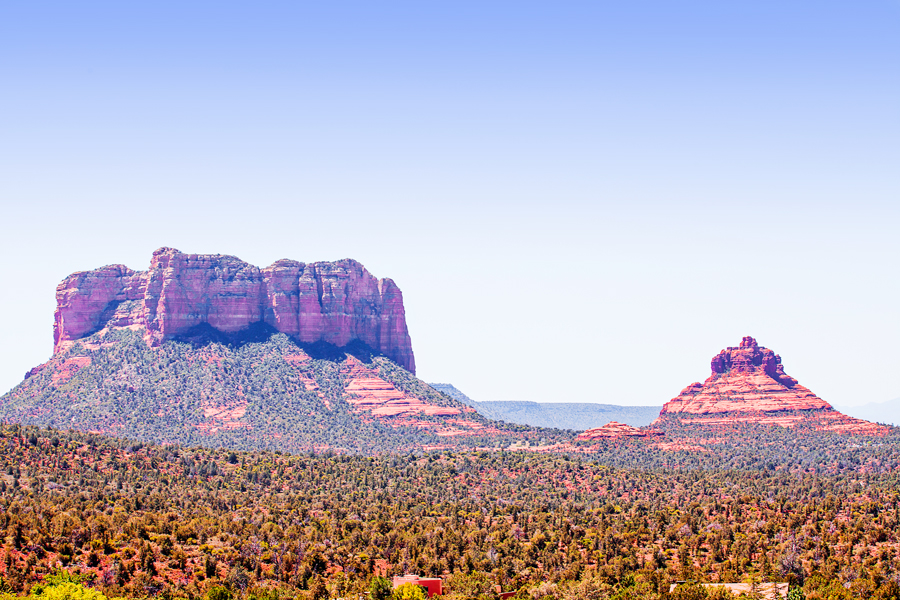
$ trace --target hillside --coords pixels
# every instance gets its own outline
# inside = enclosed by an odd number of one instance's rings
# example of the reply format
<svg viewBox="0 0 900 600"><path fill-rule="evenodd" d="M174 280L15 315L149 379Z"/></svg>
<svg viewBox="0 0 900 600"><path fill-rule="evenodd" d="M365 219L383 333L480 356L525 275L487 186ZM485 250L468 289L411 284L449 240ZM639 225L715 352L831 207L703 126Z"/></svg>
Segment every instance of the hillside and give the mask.
<svg viewBox="0 0 900 600"><path fill-rule="evenodd" d="M168 247L154 251L148 271L134 271L120 264L72 274L57 286L54 319L54 353L49 361L30 370L22 383L0 398L0 421L79 429L157 443L174 443L243 449L274 449L295 452L327 449L357 453L404 452L436 448L536 446L572 439L562 432L491 422L466 405L429 387L414 376L415 364L401 292L391 279L377 279L355 260L307 263L284 259L261 269L230 255L186 254Z"/></svg>
<svg viewBox="0 0 900 600"><path fill-rule="evenodd" d="M32 370L21 384L0 398L0 417L3 421L92 431L157 443L174 443L243 449L276 449L288 451L334 450L369 454L430 448L507 446L514 443L538 444L567 439L561 432L494 423L476 413L473 409L437 391L358 340L340 348L326 343L304 344L266 325L258 324L235 334L224 334L204 324L155 346L147 345L142 329L109 328L67 345L44 364Z"/></svg>
<svg viewBox="0 0 900 600"><path fill-rule="evenodd" d="M262 323L229 335L206 325L198 326L157 345L149 345L141 328L108 328L68 344L43 365L32 370L21 384L0 399L0 419L6 422L79 429L158 443L173 443L242 449L267 449L289 451L330 450L369 454L457 448L501 448L524 447L541 451L597 453L596 438L629 431L624 428L592 428L575 443L568 432L492 421L468 406L437 391L357 339L342 348L322 342L304 344ZM651 435L631 436L636 442L663 452L692 451L724 456L732 452L730 446L746 446L740 454L760 452L759 427L768 424L790 424L789 437L811 441L827 432L856 436L885 435L891 430L842 415L830 408L811 409L793 405L774 412L768 398L759 406L752 384L740 411L702 413L713 393L687 393L666 406ZM725 381L738 381L747 376L757 382L758 372L726 374ZM710 390L721 390L723 375L713 374ZM733 391L728 397L732 407L740 401Z"/></svg>

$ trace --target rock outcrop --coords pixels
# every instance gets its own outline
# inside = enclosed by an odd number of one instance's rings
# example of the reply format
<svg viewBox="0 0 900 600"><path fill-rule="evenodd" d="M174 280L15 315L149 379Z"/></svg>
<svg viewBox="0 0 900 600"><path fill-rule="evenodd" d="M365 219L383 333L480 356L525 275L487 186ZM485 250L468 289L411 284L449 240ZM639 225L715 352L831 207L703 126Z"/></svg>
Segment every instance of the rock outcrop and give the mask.
<svg viewBox="0 0 900 600"><path fill-rule="evenodd" d="M704 382L690 384L677 396L664 405L656 422L661 424L668 418L676 418L681 424L696 423L715 426L743 423L767 424L793 427L802 424L821 430L868 435L879 435L887 432L888 428L847 416L835 410L825 401L785 373L780 357L771 350L758 345L754 337L743 337L740 346L724 349L711 360L711 376Z"/></svg>
<svg viewBox="0 0 900 600"><path fill-rule="evenodd" d="M391 279L376 279L357 261L346 259L334 262L303 263L291 260L280 260L263 270L232 256L187 254L169 247L154 251L149 271L134 271L123 265L112 265L71 275L57 286L57 306L54 322L55 353L68 347L72 342L103 329L126 327L144 329L146 339L152 346L205 324L226 333L240 332L257 323L264 323L305 343L325 342L342 347L357 338L414 374L415 362L407 327L401 291Z"/></svg>
<svg viewBox="0 0 900 600"><path fill-rule="evenodd" d="M576 439L581 440L617 439L621 438L638 437L651 437L664 435L662 431L635 427L614 421L610 422L600 427L589 429L578 435Z"/></svg>
<svg viewBox="0 0 900 600"><path fill-rule="evenodd" d="M358 360L352 357L345 362L345 377L344 400L358 412L367 412L377 417L408 417L421 415L442 416L455 416L464 413L461 407L436 405L399 389L392 383L379 375L376 370L367 367ZM474 409L468 408L466 412L475 413Z"/></svg>
<svg viewBox="0 0 900 600"><path fill-rule="evenodd" d="M712 375L703 383L694 383L685 388L678 396L663 406L661 414L673 413L709 414L748 411L767 411L830 409L830 405L785 373L779 356L769 349L759 346L755 339L749 336L743 338L740 346L727 348L714 357L711 362Z"/></svg>

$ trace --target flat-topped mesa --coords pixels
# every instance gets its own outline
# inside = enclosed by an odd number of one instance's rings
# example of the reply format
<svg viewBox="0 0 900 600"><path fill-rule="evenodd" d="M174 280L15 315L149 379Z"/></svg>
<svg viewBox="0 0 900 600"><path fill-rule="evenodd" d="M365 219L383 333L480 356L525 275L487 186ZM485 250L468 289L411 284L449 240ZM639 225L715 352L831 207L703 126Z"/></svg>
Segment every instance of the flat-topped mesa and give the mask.
<svg viewBox="0 0 900 600"><path fill-rule="evenodd" d="M66 348L74 341L105 328L143 327L148 343L156 345L203 323L223 332L239 332L257 323L264 323L305 343L324 341L340 347L357 338L414 374L415 362L407 327L401 291L391 279L376 279L356 260L348 259L331 262L304 263L280 259L264 270L228 255L186 254L172 248L160 248L154 252L148 271L134 271L122 265L112 265L70 275L57 286L57 305L54 322L54 352Z"/></svg>
<svg viewBox="0 0 900 600"><path fill-rule="evenodd" d="M736 347L730 347L716 355L711 362L711 376L702 384L698 382L688 386L675 398L664 405L661 414L672 413L706 414L736 412L762 412L831 409L830 405L785 373L779 356L767 348L759 346L755 339L748 336Z"/></svg>

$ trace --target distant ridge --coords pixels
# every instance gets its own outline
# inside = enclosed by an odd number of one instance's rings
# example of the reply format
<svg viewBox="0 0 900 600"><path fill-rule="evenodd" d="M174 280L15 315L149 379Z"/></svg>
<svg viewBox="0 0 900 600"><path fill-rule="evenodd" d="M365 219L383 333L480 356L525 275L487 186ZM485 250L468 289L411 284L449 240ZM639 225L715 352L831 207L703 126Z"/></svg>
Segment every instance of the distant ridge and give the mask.
<svg viewBox="0 0 900 600"><path fill-rule="evenodd" d="M476 402L450 383L428 383L431 387L450 396L456 400L473 407L482 415L490 419L525 425L582 431L602 426L614 420L635 427L648 426L658 416L662 406L626 406L591 403L543 403L528 401L492 401Z"/></svg>
<svg viewBox="0 0 900 600"><path fill-rule="evenodd" d="M637 427L649 425L659 414L662 406L628 406L588 403L541 403L525 401L491 401L487 402L477 402L473 405L479 413L491 419L542 427L552 427L579 431L599 427L613 421Z"/></svg>
<svg viewBox="0 0 900 600"><path fill-rule="evenodd" d="M840 406L834 405L836 409L852 417L863 419L875 422L893 424L891 425L900 426L900 397L889 401L876 403L869 403L857 406Z"/></svg>
<svg viewBox="0 0 900 600"><path fill-rule="evenodd" d="M449 396L460 402L461 402L469 406L475 407L477 403L470 398L460 390L451 384L447 383L428 383L432 388Z"/></svg>

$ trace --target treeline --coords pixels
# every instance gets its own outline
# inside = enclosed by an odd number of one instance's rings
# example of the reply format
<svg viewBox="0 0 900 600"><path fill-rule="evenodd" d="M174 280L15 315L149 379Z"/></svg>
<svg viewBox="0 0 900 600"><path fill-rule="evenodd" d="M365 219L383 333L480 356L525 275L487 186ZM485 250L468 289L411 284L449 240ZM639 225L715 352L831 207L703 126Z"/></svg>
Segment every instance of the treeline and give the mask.
<svg viewBox="0 0 900 600"><path fill-rule="evenodd" d="M667 419L662 423L666 435L658 441L628 440L616 442L576 442L576 448L607 464L637 468L660 468L767 471L784 470L822 474L831 474L847 471L881 474L896 473L900 468L900 428L895 427L885 436L857 436L817 430L809 423L801 423L791 428L742 422L707 424L680 424L677 419ZM659 443L676 442L667 449L661 448ZM680 446L687 449L674 450Z"/></svg>
<svg viewBox="0 0 900 600"><path fill-rule="evenodd" d="M8 426L0 428L0 576L8 592L22 595L49 575L65 568L108 597L202 598L219 589L241 598L306 598L353 597L370 589L374 576L410 573L447 578L453 598L492 598L498 585L525 598L666 598L672 582L788 581L811 598L890 598L900 569L900 489L897 470L873 469L867 460L823 473L775 464L760 469L611 467L586 457L519 452L449 452L406 456L302 455L149 445L74 432Z"/></svg>

